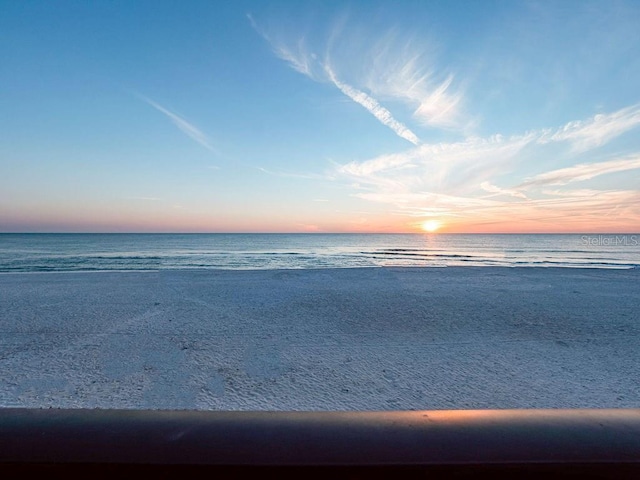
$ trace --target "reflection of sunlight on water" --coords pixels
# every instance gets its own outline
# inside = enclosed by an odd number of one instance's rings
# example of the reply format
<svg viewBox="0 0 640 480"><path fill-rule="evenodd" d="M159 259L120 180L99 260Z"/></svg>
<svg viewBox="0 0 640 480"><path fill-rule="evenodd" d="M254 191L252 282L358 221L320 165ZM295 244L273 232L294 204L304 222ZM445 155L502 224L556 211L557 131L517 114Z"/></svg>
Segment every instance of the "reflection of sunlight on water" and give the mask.
<svg viewBox="0 0 640 480"><path fill-rule="evenodd" d="M637 236L591 236L587 242L584 235L476 235L433 233L416 234L288 234L102 235L39 235L2 234L3 248L0 252L0 272L120 270L201 269L277 269L344 268L386 266L533 266L615 268L631 268L640 266L640 242Z"/></svg>

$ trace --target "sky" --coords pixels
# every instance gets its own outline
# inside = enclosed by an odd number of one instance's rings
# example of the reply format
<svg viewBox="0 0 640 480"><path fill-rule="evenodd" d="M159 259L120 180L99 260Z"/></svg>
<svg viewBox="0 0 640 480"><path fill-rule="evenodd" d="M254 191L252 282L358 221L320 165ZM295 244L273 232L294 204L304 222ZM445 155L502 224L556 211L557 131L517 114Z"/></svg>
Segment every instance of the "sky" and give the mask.
<svg viewBox="0 0 640 480"><path fill-rule="evenodd" d="M38 1L0 0L0 232L420 232L427 230L455 233L636 233L640 231L640 16L639 1L388 1L384 2Z"/></svg>

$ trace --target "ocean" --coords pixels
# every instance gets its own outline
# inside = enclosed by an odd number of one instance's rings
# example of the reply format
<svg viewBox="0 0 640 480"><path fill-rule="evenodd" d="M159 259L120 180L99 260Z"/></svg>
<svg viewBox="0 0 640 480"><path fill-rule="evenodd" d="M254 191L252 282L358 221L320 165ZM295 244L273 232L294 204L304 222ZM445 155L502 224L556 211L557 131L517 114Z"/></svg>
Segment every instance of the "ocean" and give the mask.
<svg viewBox="0 0 640 480"><path fill-rule="evenodd" d="M97 271L141 271L167 269L311 269L390 266L427 267L470 266L530 266L601 268L640 268L640 234L609 235L521 234L486 235L472 234L0 234L0 272Z"/></svg>

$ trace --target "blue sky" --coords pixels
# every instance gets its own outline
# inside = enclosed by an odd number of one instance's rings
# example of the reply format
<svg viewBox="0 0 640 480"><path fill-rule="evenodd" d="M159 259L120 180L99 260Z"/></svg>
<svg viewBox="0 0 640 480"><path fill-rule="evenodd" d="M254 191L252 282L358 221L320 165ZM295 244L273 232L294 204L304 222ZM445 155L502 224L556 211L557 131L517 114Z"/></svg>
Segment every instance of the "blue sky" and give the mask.
<svg viewBox="0 0 640 480"><path fill-rule="evenodd" d="M640 10L639 2L249 2L51 2L0 2L0 231L177 231L298 232L419 231L426 221L448 232L637 232L640 228Z"/></svg>

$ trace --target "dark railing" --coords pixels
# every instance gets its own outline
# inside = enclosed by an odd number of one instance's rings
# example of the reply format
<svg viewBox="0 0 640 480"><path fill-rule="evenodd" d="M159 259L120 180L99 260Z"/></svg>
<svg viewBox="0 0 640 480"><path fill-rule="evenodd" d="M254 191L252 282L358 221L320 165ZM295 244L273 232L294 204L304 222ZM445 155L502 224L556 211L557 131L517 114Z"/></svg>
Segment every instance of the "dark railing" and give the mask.
<svg viewBox="0 0 640 480"><path fill-rule="evenodd" d="M281 476L319 475L327 477L414 476L446 477L484 474L504 478L530 476L640 478L640 409L576 410L481 410L376 412L214 412L192 411L27 409L0 409L0 475L29 473L94 475L115 477L122 473L139 475L150 473L156 478L177 475L272 473Z"/></svg>

